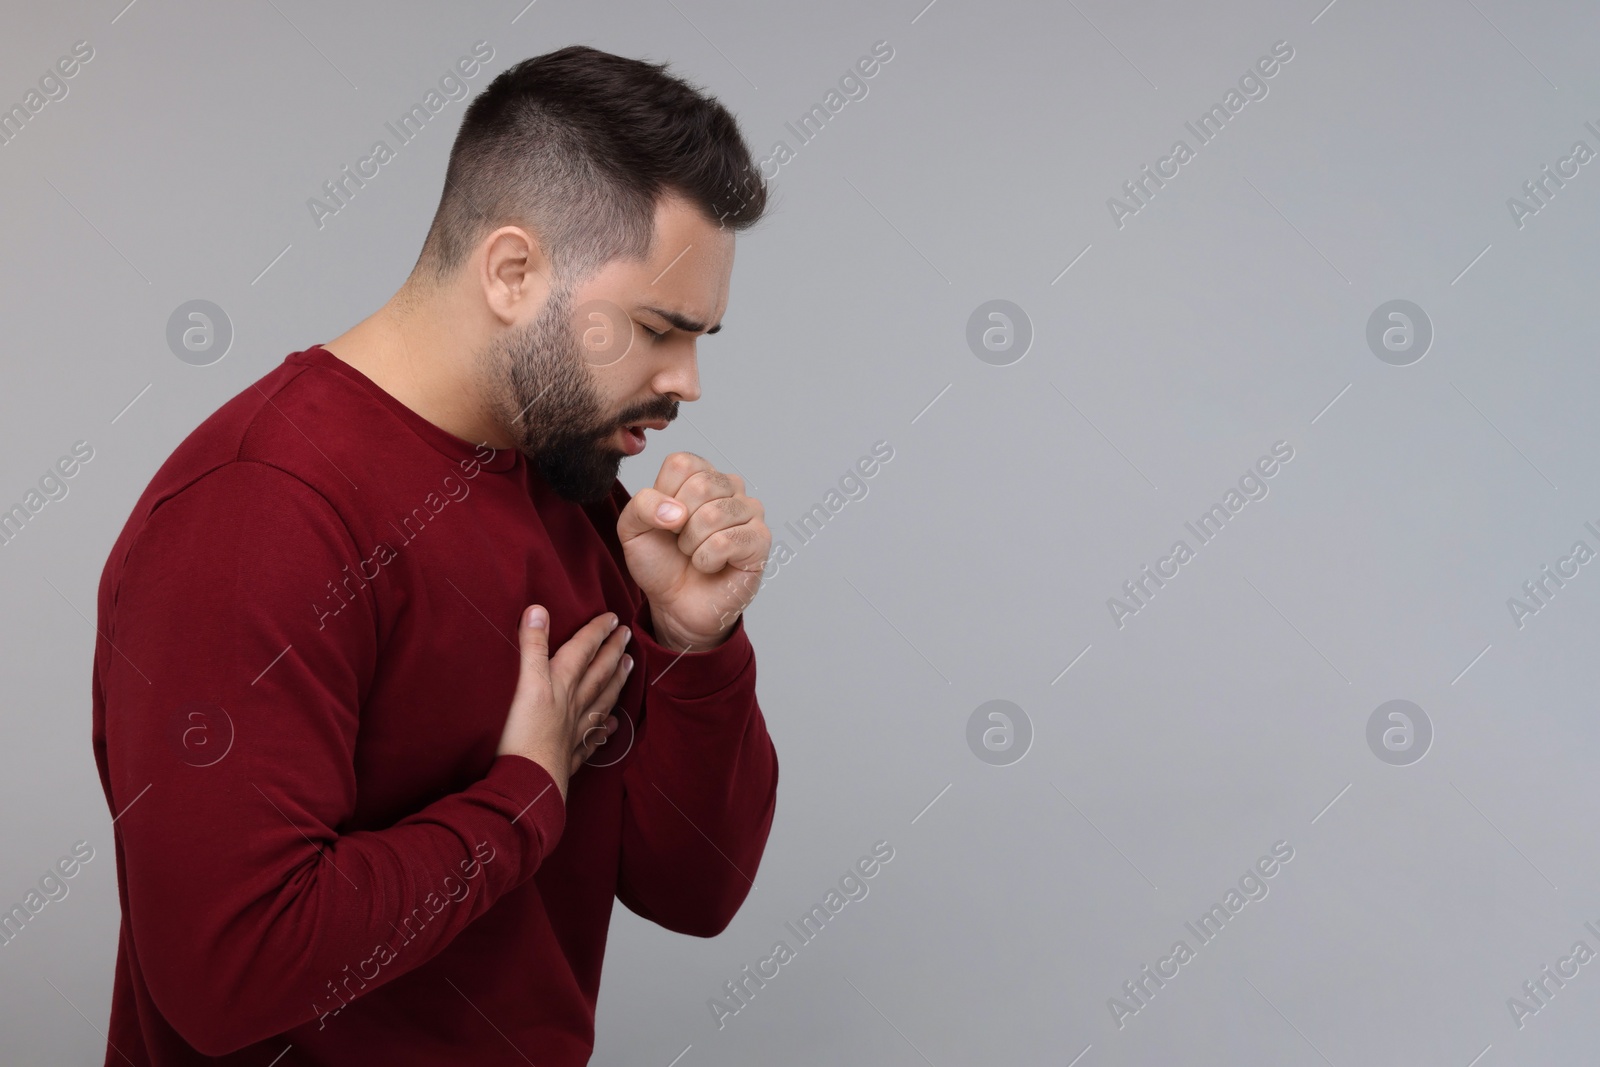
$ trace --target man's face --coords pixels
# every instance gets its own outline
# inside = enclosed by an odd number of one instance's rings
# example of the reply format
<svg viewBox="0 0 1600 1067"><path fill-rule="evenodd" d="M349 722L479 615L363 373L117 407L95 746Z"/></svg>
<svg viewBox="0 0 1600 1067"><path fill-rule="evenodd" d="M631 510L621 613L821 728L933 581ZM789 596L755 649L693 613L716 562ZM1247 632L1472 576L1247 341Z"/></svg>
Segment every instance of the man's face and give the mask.
<svg viewBox="0 0 1600 1067"><path fill-rule="evenodd" d="M643 430L627 431L628 424L669 422L677 416L678 401L700 397L694 344L700 333L715 331L725 310L734 252L734 236L676 197L664 197L657 203L653 249L646 261L612 260L572 291L559 282L533 318L499 337L484 354L495 414L517 445L561 497L584 504L604 498L615 481L623 458L644 448Z"/></svg>

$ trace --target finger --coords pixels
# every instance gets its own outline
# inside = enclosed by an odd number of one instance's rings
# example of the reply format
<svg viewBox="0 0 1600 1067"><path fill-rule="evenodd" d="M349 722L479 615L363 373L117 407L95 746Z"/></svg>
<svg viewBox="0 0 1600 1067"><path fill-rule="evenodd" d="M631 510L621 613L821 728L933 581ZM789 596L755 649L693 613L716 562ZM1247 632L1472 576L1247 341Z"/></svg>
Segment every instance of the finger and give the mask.
<svg viewBox="0 0 1600 1067"><path fill-rule="evenodd" d="M596 712L594 723L586 730L583 738L574 749L574 754L579 754L586 759L599 747L605 744L617 727L618 721L616 715L609 715L604 712Z"/></svg>
<svg viewBox="0 0 1600 1067"><path fill-rule="evenodd" d="M737 496L738 492L730 476L707 466L705 468L693 471L672 494L674 498L684 505L692 516L702 507L713 500Z"/></svg>
<svg viewBox="0 0 1600 1067"><path fill-rule="evenodd" d="M590 711L608 713L614 709L636 661L631 655L623 655L602 689L588 707Z"/></svg>
<svg viewBox="0 0 1600 1067"><path fill-rule="evenodd" d="M572 750L574 754L592 751L596 743L601 743L606 733L605 722L609 716L609 708L602 706L597 706L586 712L580 719L580 725L584 728L574 743Z"/></svg>
<svg viewBox="0 0 1600 1067"><path fill-rule="evenodd" d="M571 766L574 770L586 760L590 750L588 740L596 722L592 716L584 716L584 723L591 728L585 731L572 748L571 755Z"/></svg>
<svg viewBox="0 0 1600 1067"><path fill-rule="evenodd" d="M615 716L611 716L606 721L604 725L591 732L587 740L576 748L573 755L573 773L591 757L596 749L605 743L618 727L618 721Z"/></svg>
<svg viewBox="0 0 1600 1067"><path fill-rule="evenodd" d="M589 744L591 752L595 745L604 744L603 722L616 706L617 701L635 662L631 656L624 655L619 661L603 688L585 708L581 721L587 727L579 744Z"/></svg>
<svg viewBox="0 0 1600 1067"><path fill-rule="evenodd" d="M691 554L690 562L695 569L709 575L715 575L724 570L732 560L748 561L748 565L753 568L762 555L753 548L755 538L748 524L721 531L708 538Z"/></svg>
<svg viewBox="0 0 1600 1067"><path fill-rule="evenodd" d="M617 531L619 542L625 545L634 538L657 530L676 531L685 523L690 510L683 503L657 489L647 488L638 492L622 510L618 518Z"/></svg>
<svg viewBox="0 0 1600 1067"><path fill-rule="evenodd" d="M574 690L573 707L580 709L589 709L616 672L623 657L623 651L631 635L630 627L619 625L602 644L594 658L590 661L582 678Z"/></svg>
<svg viewBox="0 0 1600 1067"><path fill-rule="evenodd" d="M693 555L709 537L721 531L764 518L764 509L759 500L738 494L710 499L691 511L688 521L679 532L678 547L687 555Z"/></svg>
<svg viewBox="0 0 1600 1067"><path fill-rule="evenodd" d="M685 484L695 475L705 472L715 473L715 468L711 463L702 457L690 452L680 451L668 455L664 460L653 486L655 490L669 496L678 497Z"/></svg>
<svg viewBox="0 0 1600 1067"><path fill-rule="evenodd" d="M619 620L614 612L603 612L581 628L550 657L550 674L553 684L561 685L568 694L573 692L579 680L606 638L616 627Z"/></svg>

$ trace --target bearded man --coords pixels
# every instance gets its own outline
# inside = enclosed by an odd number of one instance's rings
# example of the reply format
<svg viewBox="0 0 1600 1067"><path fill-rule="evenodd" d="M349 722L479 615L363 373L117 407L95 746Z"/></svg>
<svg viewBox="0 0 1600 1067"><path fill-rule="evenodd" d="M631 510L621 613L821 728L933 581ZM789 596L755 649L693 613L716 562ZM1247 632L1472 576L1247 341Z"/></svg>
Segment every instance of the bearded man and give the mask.
<svg viewBox="0 0 1600 1067"><path fill-rule="evenodd" d="M658 66L576 45L519 63L496 77L464 112L435 217L410 277L380 310L336 338L294 353L199 424L152 478L112 550L99 587L92 743L113 823L122 920L105 1062L176 1067L197 1064L586 1064L613 900L673 932L708 938L725 929L752 886L775 811L778 761L755 695L755 657L742 620L772 543L760 506L738 478L685 451L666 456L652 485L630 495L617 477L619 464L699 396L696 339L721 329L738 232L761 218L767 194L732 115Z"/></svg>

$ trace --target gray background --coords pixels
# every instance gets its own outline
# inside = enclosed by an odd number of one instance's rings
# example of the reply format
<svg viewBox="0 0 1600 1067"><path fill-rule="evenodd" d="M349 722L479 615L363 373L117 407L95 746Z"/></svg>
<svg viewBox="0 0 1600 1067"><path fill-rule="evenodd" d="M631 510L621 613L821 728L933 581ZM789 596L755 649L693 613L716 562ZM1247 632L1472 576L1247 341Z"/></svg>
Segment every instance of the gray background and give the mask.
<svg viewBox="0 0 1600 1067"><path fill-rule="evenodd" d="M480 39L495 50L474 91L511 63L576 41L672 65L732 108L760 156L879 39L895 56L777 176L774 214L741 242L725 332L700 346L704 398L622 473L638 489L677 448L742 471L796 557L770 580L748 615L783 786L758 884L729 930L711 941L671 935L616 907L598 1017L597 1064L893 1063L1500 1065L1589 1063L1600 1034L1600 962L1591 962L1520 1029L1506 1001L1600 922L1595 700L1600 563L1589 564L1519 630L1505 602L1600 520L1594 302L1600 159L1518 228L1505 202L1600 124L1600 9L1586 2L1144 2L741 5L724 0L350 5L115 1L6 14L0 101L13 104L79 38L96 54L0 156L6 387L0 417L0 502L9 507L79 438L96 456L0 555L6 727L0 745L0 903L9 908L79 838L97 856L0 956L0 1007L9 1062L100 1063L118 920L111 829L89 747L94 594L108 550L147 478L194 425L293 351L331 338L380 305L409 271L431 215L462 102L453 102L320 231L305 204ZM720 1030L707 1005L880 839L896 850L869 888ZM1268 887L1120 1030L1107 1004L1251 866L1280 839L1296 850ZM1105 604L1280 439L1295 458L1122 629ZM1133 178L1281 39L1295 57L1120 230L1105 203ZM227 357L202 368L175 359L164 339L169 314L197 297L217 302L236 329ZM1392 367L1367 348L1367 317L1392 298L1417 302L1436 332L1421 362ZM1436 734L1424 760L1393 767L1367 747L1368 716L1397 697L1422 706ZM1024 359L994 367L967 346L968 316L992 298L1019 304L1036 335ZM809 545L785 533L879 439L896 455ZM1013 700L1033 729L1025 757L993 767L967 745L974 708Z"/></svg>

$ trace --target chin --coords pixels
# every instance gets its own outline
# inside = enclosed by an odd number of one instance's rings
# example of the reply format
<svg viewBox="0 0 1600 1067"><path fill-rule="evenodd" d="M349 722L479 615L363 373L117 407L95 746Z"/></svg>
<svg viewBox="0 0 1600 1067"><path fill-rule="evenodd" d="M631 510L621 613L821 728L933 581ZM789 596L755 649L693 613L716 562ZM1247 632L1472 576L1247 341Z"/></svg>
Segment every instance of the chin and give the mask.
<svg viewBox="0 0 1600 1067"><path fill-rule="evenodd" d="M614 450L607 450L591 457L590 461L580 465L580 470L563 463L539 463L539 470L552 489L563 499L580 504L599 503L609 495L617 479L621 461L626 457L625 453Z"/></svg>

